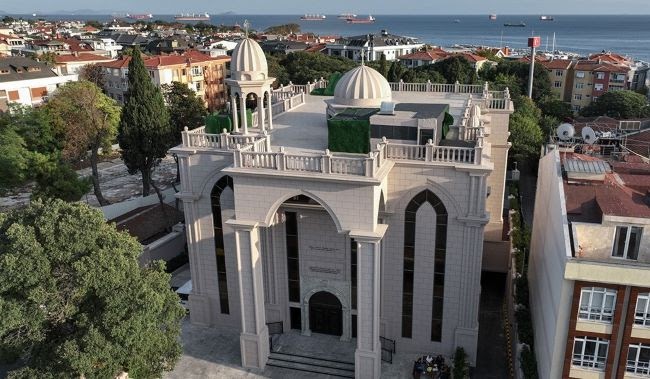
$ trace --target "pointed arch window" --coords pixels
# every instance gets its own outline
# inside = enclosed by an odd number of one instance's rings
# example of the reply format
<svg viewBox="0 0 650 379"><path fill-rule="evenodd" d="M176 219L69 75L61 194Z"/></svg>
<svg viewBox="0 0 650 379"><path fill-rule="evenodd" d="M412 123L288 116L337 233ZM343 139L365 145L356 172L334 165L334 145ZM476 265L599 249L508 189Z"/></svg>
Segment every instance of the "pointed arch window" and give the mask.
<svg viewBox="0 0 650 379"><path fill-rule="evenodd" d="M442 202L432 191L424 190L413 197L407 206L405 213L403 260L403 282L402 305L402 338L412 338L414 281L415 263L416 215L421 205L427 202L432 206L436 214L434 258L434 267L432 301L431 328L431 340L439 342L442 336L442 328L444 287L448 213Z"/></svg>
<svg viewBox="0 0 650 379"><path fill-rule="evenodd" d="M225 260L224 242L223 233L222 212L220 198L223 190L227 188L234 189L231 176L223 176L214 186L211 193L211 201L213 220L214 238L216 257L217 274L219 295L220 310L222 314L229 314L229 304L228 293L227 274Z"/></svg>

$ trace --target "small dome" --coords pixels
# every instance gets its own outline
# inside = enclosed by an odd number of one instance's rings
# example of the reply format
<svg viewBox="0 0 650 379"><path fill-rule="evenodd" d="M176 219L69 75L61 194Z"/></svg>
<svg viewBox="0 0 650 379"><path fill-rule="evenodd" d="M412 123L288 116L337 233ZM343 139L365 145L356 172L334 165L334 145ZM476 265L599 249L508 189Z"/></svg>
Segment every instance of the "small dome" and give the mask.
<svg viewBox="0 0 650 379"><path fill-rule="evenodd" d="M392 97L392 93L388 81L377 71L365 65L361 65L345 73L340 79L335 87L334 96L334 101L336 104L360 107L374 107L379 108L382 101L391 101Z"/></svg>
<svg viewBox="0 0 650 379"><path fill-rule="evenodd" d="M231 61L231 68L232 78L236 80L266 80L268 77L268 69L265 55L258 43L250 38L246 38L239 42L233 51Z"/></svg>

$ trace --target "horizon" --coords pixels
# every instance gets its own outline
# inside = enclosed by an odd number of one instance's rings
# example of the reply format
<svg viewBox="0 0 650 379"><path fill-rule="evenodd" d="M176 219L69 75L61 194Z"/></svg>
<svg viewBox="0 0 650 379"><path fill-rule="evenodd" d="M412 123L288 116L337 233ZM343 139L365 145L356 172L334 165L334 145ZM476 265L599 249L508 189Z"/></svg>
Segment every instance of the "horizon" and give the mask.
<svg viewBox="0 0 650 379"><path fill-rule="evenodd" d="M266 12L260 13L240 12L228 11L224 12L198 11L186 11L170 13L156 13L146 10L108 10L94 11L90 9L81 9L79 10L62 10L43 12L14 12L0 11L0 15L7 16L28 16L33 17L32 14L39 16L48 16L53 15L62 16L67 15L74 16L97 15L111 15L117 13L126 13L149 14L163 16L171 16L182 13L207 13L212 16L227 15L249 15L260 16L264 15L281 16L300 16L306 14L319 14L329 16L339 15L344 12L334 13L328 12L274 13ZM484 16L492 14L507 16L529 16L550 15L555 16L559 15L564 16L637 16L641 17L646 16L650 16L650 13L590 13L552 13L548 12L544 13L540 12L530 13L500 13L498 12L486 13L397 13L393 12L389 13L380 13L376 12L366 13L361 13L353 12L362 15L366 15L370 14L378 16ZM83 13L87 11L93 11L90 13Z"/></svg>

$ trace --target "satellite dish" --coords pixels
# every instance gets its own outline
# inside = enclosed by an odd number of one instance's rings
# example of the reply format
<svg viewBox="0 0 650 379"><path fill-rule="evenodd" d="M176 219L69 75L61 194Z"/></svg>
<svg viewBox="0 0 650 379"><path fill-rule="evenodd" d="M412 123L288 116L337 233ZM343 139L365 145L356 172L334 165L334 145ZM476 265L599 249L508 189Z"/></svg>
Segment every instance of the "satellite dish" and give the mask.
<svg viewBox="0 0 650 379"><path fill-rule="evenodd" d="M582 138L584 142L591 145L592 144L596 142L597 138L596 134L592 128L590 127L584 127L581 132Z"/></svg>
<svg viewBox="0 0 650 379"><path fill-rule="evenodd" d="M557 135L559 139L565 141L570 139L574 136L575 132L574 126L568 123L564 123L560 125L559 125L556 131L556 135Z"/></svg>

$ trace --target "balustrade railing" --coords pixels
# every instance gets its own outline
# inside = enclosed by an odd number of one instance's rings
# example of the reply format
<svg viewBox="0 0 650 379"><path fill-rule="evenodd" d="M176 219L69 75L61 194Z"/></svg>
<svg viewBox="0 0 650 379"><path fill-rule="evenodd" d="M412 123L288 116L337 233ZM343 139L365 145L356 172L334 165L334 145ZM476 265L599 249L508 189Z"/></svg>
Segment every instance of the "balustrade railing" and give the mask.
<svg viewBox="0 0 650 379"><path fill-rule="evenodd" d="M453 84L432 83L428 81L425 83L406 83L401 80L398 82L389 82L392 91L424 92L449 93L476 94L483 94L485 90L485 85L461 84L457 82Z"/></svg>
<svg viewBox="0 0 650 379"><path fill-rule="evenodd" d="M404 160L430 162L461 163L466 164L480 164L482 151L482 136L476 147L471 148L448 146L439 146L435 145L431 142L425 145L418 145L396 144L388 143L387 148L387 158L397 160Z"/></svg>

